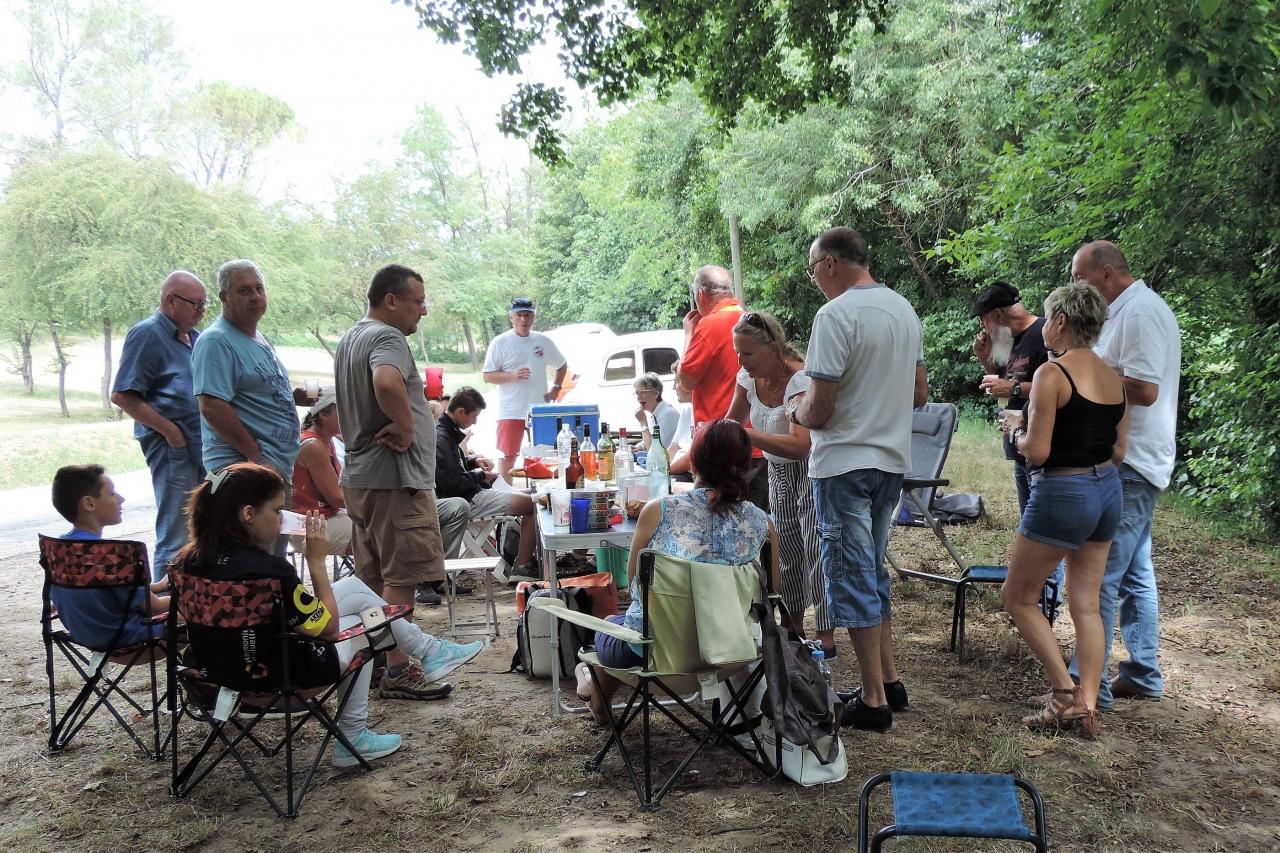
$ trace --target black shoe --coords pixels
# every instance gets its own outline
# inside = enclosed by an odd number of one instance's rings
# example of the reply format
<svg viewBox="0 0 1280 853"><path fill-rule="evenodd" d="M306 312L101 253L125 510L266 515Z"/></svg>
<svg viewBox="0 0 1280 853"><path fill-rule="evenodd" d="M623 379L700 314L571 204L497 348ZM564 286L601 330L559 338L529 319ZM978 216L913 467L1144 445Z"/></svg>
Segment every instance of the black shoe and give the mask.
<svg viewBox="0 0 1280 853"><path fill-rule="evenodd" d="M462 596L471 595L474 591L474 585L461 577L450 576L447 582L452 588L454 596ZM443 583L435 589L439 593L444 593Z"/></svg>
<svg viewBox="0 0 1280 853"><path fill-rule="evenodd" d="M441 596L432 589L430 585L425 583L419 585L415 598L415 602L429 606L439 606L442 602Z"/></svg>
<svg viewBox="0 0 1280 853"><path fill-rule="evenodd" d="M845 706L841 721L842 726L884 733L891 730L893 721L892 709L887 705L877 708L873 708L863 703L859 697Z"/></svg>
<svg viewBox="0 0 1280 853"><path fill-rule="evenodd" d="M900 712L909 710L909 703L905 686L899 681L884 683L884 687L887 701L893 712ZM860 699L862 691L861 685L850 692L837 692L837 696L844 702L848 704Z"/></svg>

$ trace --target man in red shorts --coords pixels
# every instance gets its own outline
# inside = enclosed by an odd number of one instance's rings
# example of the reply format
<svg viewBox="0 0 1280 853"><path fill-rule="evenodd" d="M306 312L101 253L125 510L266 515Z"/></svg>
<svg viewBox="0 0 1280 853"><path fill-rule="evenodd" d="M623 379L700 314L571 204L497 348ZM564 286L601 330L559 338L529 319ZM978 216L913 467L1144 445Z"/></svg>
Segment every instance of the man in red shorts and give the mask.
<svg viewBox="0 0 1280 853"><path fill-rule="evenodd" d="M537 309L531 297L518 297L512 300L509 316L512 329L497 336L490 342L483 367L483 380L499 387L497 411L497 441L500 458L498 462L499 473L505 476L513 466L524 436L525 420L533 403L554 401L560 391L568 370L567 362L550 337L532 329ZM555 368L554 384L547 386L547 367Z"/></svg>

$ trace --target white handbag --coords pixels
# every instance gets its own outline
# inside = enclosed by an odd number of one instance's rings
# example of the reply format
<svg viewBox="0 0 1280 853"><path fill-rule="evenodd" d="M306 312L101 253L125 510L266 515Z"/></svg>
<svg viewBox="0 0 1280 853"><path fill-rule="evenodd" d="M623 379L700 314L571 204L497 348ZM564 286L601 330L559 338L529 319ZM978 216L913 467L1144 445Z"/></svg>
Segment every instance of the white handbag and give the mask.
<svg viewBox="0 0 1280 853"><path fill-rule="evenodd" d="M819 740L816 745L821 752L829 749L831 736L837 739L838 747L835 759L825 765L820 762L812 750L783 738L781 744L783 776L805 787L841 781L847 777L848 771L845 749L837 731L833 735ZM764 748L762 758L768 766L773 766L777 749L777 735L772 721L767 715L763 715L755 733Z"/></svg>

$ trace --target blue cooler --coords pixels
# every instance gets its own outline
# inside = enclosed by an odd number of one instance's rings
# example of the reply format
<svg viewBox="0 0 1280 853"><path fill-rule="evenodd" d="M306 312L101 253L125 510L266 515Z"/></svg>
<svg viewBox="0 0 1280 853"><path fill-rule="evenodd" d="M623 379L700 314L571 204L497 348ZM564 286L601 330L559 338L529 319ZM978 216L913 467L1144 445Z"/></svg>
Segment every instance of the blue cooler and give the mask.
<svg viewBox="0 0 1280 853"><path fill-rule="evenodd" d="M574 431L575 419L580 417L583 425L590 425L594 443L598 441L600 418L598 404L536 404L531 406L530 416L532 441L535 445L556 446L556 419L561 418ZM575 430L579 443L582 439L582 429Z"/></svg>

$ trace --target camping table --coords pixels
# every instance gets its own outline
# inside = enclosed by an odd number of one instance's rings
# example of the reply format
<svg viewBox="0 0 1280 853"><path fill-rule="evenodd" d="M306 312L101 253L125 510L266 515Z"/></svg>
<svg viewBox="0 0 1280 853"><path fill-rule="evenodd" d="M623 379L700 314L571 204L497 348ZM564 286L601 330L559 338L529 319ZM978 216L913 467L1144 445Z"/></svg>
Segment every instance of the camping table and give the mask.
<svg viewBox="0 0 1280 853"><path fill-rule="evenodd" d="M603 531L575 534L555 529L549 508L539 506L537 512L537 522L539 546L551 589L557 588L556 554L577 549L597 548L606 545L629 547L635 530L635 521L624 517L623 521ZM553 665L551 669L552 691L552 717L558 717L562 711L568 713L582 713L588 710L585 706L571 706L561 702L559 680L559 665ZM558 660L559 650L559 633L556 618L551 614L551 637L552 661Z"/></svg>

